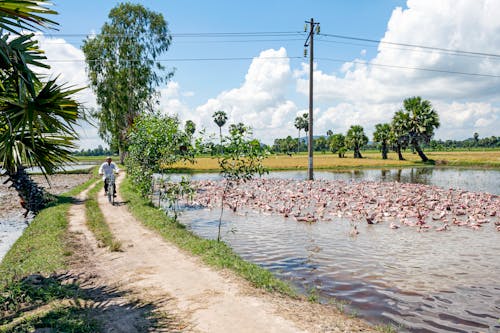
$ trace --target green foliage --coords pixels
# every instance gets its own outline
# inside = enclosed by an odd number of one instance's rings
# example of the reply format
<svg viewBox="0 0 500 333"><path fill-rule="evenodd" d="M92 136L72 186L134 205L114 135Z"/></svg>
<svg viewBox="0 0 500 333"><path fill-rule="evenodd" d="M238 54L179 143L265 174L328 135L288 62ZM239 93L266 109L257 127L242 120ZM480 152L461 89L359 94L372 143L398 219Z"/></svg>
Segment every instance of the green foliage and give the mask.
<svg viewBox="0 0 500 333"><path fill-rule="evenodd" d="M251 138L251 130L242 123L230 126L229 136L223 139L222 152L218 157L218 163L221 170L221 174L226 181L221 200L221 212L218 227L218 234L217 241L220 241L222 218L225 199L229 191L241 181L247 181L253 178L254 174L262 175L268 171L261 162L267 157L269 153L267 149L263 148L258 140Z"/></svg>
<svg viewBox="0 0 500 333"><path fill-rule="evenodd" d="M192 186L190 180L183 176L180 182L173 182L168 179L165 180L161 179L160 189L159 194L159 199L167 204L167 216L171 211L173 220L177 220L179 211L180 209L179 205L179 201L183 199L191 202L197 190Z"/></svg>
<svg viewBox="0 0 500 333"><path fill-rule="evenodd" d="M156 100L156 87L170 79L173 73L166 70L158 58L168 50L171 42L171 36L169 32L167 23L162 14L151 11L139 4L120 3L109 12L109 22L105 23L101 29L101 33L86 39L82 48L86 58L87 69L92 87L97 96L97 100L101 108L94 115L99 124L99 133L102 139L112 146L118 146L122 164L124 151L127 147L127 134L137 117L146 111L152 111Z"/></svg>
<svg viewBox="0 0 500 333"><path fill-rule="evenodd" d="M250 138L251 132L247 127L240 123L240 124L231 127L229 135L223 139L223 149L222 153L218 158L218 162L221 169L221 174L226 180L231 181L250 180L255 174L262 175L268 171L263 167L262 162L268 155L268 151L260 145L258 140Z"/></svg>
<svg viewBox="0 0 500 333"><path fill-rule="evenodd" d="M27 210L37 213L50 201L44 199L43 191L32 182L27 186L23 186L22 182L28 179L24 171L25 165L39 166L44 174L51 173L63 163L72 160L71 154L77 134L73 128L80 116L78 103L70 97L78 91L59 84L54 80L42 83L35 72L35 68L50 68L42 62L46 59L33 38L34 34L23 34L23 31L35 31L37 27L51 26L56 23L41 15L57 13L48 9L49 1L1 1L0 6L0 27L2 31L0 42L0 162L9 181L13 183Z"/></svg>
<svg viewBox="0 0 500 333"><path fill-rule="evenodd" d="M332 134L329 138L329 147L332 153L337 153L339 157L339 158L343 158L345 154L346 150L345 136L340 133L336 133L338 134Z"/></svg>
<svg viewBox="0 0 500 333"><path fill-rule="evenodd" d="M373 141L379 143L380 143L382 156L383 159L387 159L388 147L388 145L391 139L391 128L390 124L386 123L382 124L376 124L375 127L375 131L373 135Z"/></svg>
<svg viewBox="0 0 500 333"><path fill-rule="evenodd" d="M301 147L300 140L300 134L301 130L308 132L309 125L308 118L308 113L305 113L301 116L297 116L295 119L294 126L298 129L297 146L297 154L300 150L300 145Z"/></svg>
<svg viewBox="0 0 500 333"><path fill-rule="evenodd" d="M404 108L401 112L405 114L407 123L405 128L407 132L409 142L419 155L424 163L429 160L428 159L421 149L422 143L428 143L434 134L434 130L440 126L439 117L436 111L432 107L431 103L427 100L424 100L420 97L412 97L404 100L403 104Z"/></svg>
<svg viewBox="0 0 500 333"><path fill-rule="evenodd" d="M148 114L137 119L129 136L129 154L127 160L128 173L132 180L139 190L142 195L146 196L151 193L152 177L154 173L160 173L174 163L180 161L193 161L194 155L194 151L191 145L191 135L186 133L179 128L179 120L175 117L157 114Z"/></svg>
<svg viewBox="0 0 500 333"><path fill-rule="evenodd" d="M368 137L365 135L363 127L358 125L352 125L348 131L345 139L345 143L348 148L353 149L354 153L354 158L362 158L360 151L361 148L368 143Z"/></svg>

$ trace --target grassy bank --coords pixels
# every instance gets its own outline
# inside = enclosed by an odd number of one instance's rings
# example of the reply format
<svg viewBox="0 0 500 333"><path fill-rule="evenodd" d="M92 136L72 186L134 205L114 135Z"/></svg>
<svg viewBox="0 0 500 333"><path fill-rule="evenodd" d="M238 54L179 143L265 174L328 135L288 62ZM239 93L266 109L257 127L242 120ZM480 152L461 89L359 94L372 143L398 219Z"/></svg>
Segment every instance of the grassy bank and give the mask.
<svg viewBox="0 0 500 333"><path fill-rule="evenodd" d="M219 268L227 268L232 270L249 281L255 286L270 291L275 291L292 296L297 296L288 284L276 278L268 271L254 264L245 261L233 252L225 243L201 238L186 230L184 226L168 217L160 210L156 208L134 190L128 178L122 183L121 190L122 197L128 202L129 209L136 218L148 227L158 232L167 240L181 248L197 256L201 257L204 262L212 266Z"/></svg>
<svg viewBox="0 0 500 333"><path fill-rule="evenodd" d="M104 216L99 208L97 198L98 193L102 188L104 182L100 181L88 192L88 196L85 202L86 214L86 222L88 227L94 235L100 247L106 247L113 251L120 251L121 245L119 241L114 238L108 225L105 221Z"/></svg>
<svg viewBox="0 0 500 333"><path fill-rule="evenodd" d="M48 278L39 276L32 280L23 278L38 273L48 275L67 268L67 262L72 253L66 236L68 225L67 215L74 196L89 186L95 180L94 178L64 194L57 197L57 201L39 213L26 229L22 235L13 245L0 264L0 332L32 332L38 327L49 327L57 331L80 332L97 332L98 324L88 316L88 310L69 303L63 304L62 300L76 300L82 298L79 288L73 284L63 284L60 279L53 277Z"/></svg>
<svg viewBox="0 0 500 333"><path fill-rule="evenodd" d="M68 224L67 217L67 213L74 196L89 186L95 180L94 178L57 197L57 200L38 214L26 229L22 235L13 245L0 264L0 286L18 277L25 276L37 272L48 274L66 267L66 259L71 254L68 250L65 237Z"/></svg>
<svg viewBox="0 0 500 333"><path fill-rule="evenodd" d="M418 156L419 155L408 152L403 155L407 160L399 161L396 154L390 153L387 160L383 160L380 153L375 151L362 152L364 159L354 159L351 154L346 154L346 158L340 158L334 154L325 154L316 152L314 156L314 168L320 170L348 169L359 168L394 168L424 166L429 166L434 164L423 164ZM434 161L435 165L443 166L491 168L500 169L500 150L488 150L485 151L426 152L427 156ZM308 156L304 154L290 156L286 155L272 155L264 161L264 165L271 170L306 170L308 167ZM210 157L204 156L195 158L195 164L183 163L178 163L172 166L175 169L191 172L198 171L204 172L219 171L217 159Z"/></svg>

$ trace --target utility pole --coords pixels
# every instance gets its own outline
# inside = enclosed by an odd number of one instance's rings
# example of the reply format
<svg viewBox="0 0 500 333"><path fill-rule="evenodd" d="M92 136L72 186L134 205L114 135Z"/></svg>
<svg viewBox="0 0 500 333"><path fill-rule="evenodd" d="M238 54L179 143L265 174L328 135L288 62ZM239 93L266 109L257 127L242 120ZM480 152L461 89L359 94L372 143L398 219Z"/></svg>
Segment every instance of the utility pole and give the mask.
<svg viewBox="0 0 500 333"><path fill-rule="evenodd" d="M319 22L315 22L312 17L311 20L306 22L305 31L307 31L307 24L309 24L310 28L308 36L304 45L304 47L310 46L310 64L309 87L309 104L308 127L308 180L314 180L313 169L313 75L314 47L313 43L314 41L315 27L316 29L316 33L319 33ZM305 55L307 51L305 48Z"/></svg>

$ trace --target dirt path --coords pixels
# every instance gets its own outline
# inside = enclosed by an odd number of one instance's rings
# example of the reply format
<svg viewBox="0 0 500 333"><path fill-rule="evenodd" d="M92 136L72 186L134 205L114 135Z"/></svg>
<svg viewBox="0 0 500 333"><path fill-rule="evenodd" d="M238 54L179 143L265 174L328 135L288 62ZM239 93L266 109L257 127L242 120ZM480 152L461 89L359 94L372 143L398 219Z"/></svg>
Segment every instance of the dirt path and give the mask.
<svg viewBox="0 0 500 333"><path fill-rule="evenodd" d="M85 205L74 205L70 212L70 230L79 236L80 245L83 267L79 268L91 274L104 284L134 291L140 298L155 301L163 311L173 314L187 324L181 331L206 332L291 332L314 331L348 332L367 331L368 327L356 320L351 320L329 308L307 302L291 300L268 294L250 287L247 282L226 271L217 271L204 265L200 260L189 255L163 240L160 236L140 224L128 211L121 198L117 197L118 205L111 206L101 190L98 197L99 205L116 239L121 242L123 252L111 252L97 247L95 239L85 226ZM123 178L121 174L118 178L118 185ZM113 331L121 331L116 326Z"/></svg>

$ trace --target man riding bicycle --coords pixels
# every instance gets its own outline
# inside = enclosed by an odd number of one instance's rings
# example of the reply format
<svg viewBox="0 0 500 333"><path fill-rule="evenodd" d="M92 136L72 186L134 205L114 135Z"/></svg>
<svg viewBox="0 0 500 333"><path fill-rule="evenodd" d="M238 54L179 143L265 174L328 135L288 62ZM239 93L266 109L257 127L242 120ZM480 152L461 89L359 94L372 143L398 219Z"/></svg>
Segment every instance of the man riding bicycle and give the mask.
<svg viewBox="0 0 500 333"><path fill-rule="evenodd" d="M112 163L112 158L108 156L105 162L100 166L99 171L99 175L103 175L104 185L105 195L107 195L108 183L115 173L117 174L119 171L119 169L113 161ZM113 182L113 187L114 197L116 197L116 186Z"/></svg>

